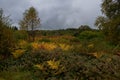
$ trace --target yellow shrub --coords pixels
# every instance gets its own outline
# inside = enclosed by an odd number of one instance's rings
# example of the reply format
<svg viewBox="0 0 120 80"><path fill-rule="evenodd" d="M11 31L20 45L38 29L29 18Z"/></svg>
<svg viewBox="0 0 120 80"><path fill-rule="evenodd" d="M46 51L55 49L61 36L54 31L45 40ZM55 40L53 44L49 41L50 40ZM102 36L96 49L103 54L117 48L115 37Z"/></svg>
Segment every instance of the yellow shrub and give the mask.
<svg viewBox="0 0 120 80"><path fill-rule="evenodd" d="M32 47L34 50L38 50L40 47L38 43L34 42L33 44L32 42Z"/></svg>
<svg viewBox="0 0 120 80"><path fill-rule="evenodd" d="M57 46L53 43L43 43L45 42L41 43L34 43L36 42L32 43L33 50L42 50L40 49L45 50L46 50L50 51L55 49Z"/></svg>
<svg viewBox="0 0 120 80"><path fill-rule="evenodd" d="M95 52L91 54L93 55L91 56L97 57L95 58L99 58L102 57L104 53L102 52Z"/></svg>
<svg viewBox="0 0 120 80"><path fill-rule="evenodd" d="M36 50L44 50L51 51L55 49L59 46L62 50L67 51L71 49L72 47L72 46L65 44L61 44L49 43L41 42L43 43L39 43L33 42L35 43L32 43L33 50L35 51Z"/></svg>
<svg viewBox="0 0 120 80"><path fill-rule="evenodd" d="M53 43L43 43L45 49L49 51L54 50L57 46Z"/></svg>
<svg viewBox="0 0 120 80"><path fill-rule="evenodd" d="M21 48L27 48L25 47L29 44L24 40L20 40L18 46Z"/></svg>
<svg viewBox="0 0 120 80"><path fill-rule="evenodd" d="M94 44L90 44L86 47L91 48L95 47L94 46Z"/></svg>
<svg viewBox="0 0 120 80"><path fill-rule="evenodd" d="M113 60L111 58L107 58L106 60L107 62L111 62Z"/></svg>
<svg viewBox="0 0 120 80"><path fill-rule="evenodd" d="M65 51L70 50L72 47L69 45L63 44L59 44L60 48Z"/></svg>
<svg viewBox="0 0 120 80"><path fill-rule="evenodd" d="M16 50L12 53L14 57L14 58L18 58L19 57L25 53L25 50L24 50L18 49L20 50Z"/></svg>
<svg viewBox="0 0 120 80"><path fill-rule="evenodd" d="M60 61L55 61L54 59L52 60L47 61L47 62L51 69L58 69L60 65Z"/></svg>
<svg viewBox="0 0 120 80"><path fill-rule="evenodd" d="M37 64L33 66L41 70L44 70L44 66L41 64Z"/></svg>

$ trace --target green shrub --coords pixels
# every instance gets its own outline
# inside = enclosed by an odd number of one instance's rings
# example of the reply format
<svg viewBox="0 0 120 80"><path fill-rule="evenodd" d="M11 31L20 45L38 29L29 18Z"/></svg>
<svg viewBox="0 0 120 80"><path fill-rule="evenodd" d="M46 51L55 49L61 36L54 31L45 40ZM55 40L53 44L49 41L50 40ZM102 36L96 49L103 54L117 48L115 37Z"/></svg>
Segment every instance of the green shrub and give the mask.
<svg viewBox="0 0 120 80"><path fill-rule="evenodd" d="M0 22L0 56L5 56L2 58L8 58L6 57L10 56L11 52L13 49L15 44L13 35L12 30L9 28L10 27L1 21Z"/></svg>
<svg viewBox="0 0 120 80"><path fill-rule="evenodd" d="M38 41L40 42L51 42L50 39L44 38L43 38Z"/></svg>
<svg viewBox="0 0 120 80"><path fill-rule="evenodd" d="M87 40L95 38L100 38L104 36L99 32L88 31L84 31L80 33L79 38L80 39L86 39Z"/></svg>
<svg viewBox="0 0 120 80"><path fill-rule="evenodd" d="M26 40L28 39L28 33L25 31L19 30L21 31L15 31L14 34L14 38L15 36L16 40L21 40L19 39Z"/></svg>

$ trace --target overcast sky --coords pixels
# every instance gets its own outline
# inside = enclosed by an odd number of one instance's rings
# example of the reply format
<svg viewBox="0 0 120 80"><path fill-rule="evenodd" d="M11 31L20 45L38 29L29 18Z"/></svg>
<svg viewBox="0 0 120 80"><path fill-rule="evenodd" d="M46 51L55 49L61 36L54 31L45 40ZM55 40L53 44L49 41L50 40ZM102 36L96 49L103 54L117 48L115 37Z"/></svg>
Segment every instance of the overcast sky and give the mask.
<svg viewBox="0 0 120 80"><path fill-rule="evenodd" d="M101 15L100 7L101 1L102 0L0 0L0 8L1 8L5 11L3 12L7 15L10 15L10 17L12 20L12 22L13 24L18 26L19 19L20 20L21 20L26 9L27 9L32 6L36 8L36 9L39 13L39 16L41 20L41 29L57 29L72 28L76 28L80 26L81 25L88 25L93 28L94 27L94 23L97 16Z"/></svg>

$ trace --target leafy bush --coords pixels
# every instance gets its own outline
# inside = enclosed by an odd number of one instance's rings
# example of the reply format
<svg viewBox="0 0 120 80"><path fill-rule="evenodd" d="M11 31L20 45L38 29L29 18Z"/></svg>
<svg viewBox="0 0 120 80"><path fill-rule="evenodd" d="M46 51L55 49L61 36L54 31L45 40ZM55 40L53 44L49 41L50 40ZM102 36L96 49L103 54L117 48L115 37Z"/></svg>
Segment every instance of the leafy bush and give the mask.
<svg viewBox="0 0 120 80"><path fill-rule="evenodd" d="M43 39L39 40L39 42L51 42L50 39L45 38L41 38Z"/></svg>
<svg viewBox="0 0 120 80"><path fill-rule="evenodd" d="M14 36L16 39L16 41L21 40L27 40L28 38L28 33L25 31L19 30L21 31L14 31Z"/></svg>
<svg viewBox="0 0 120 80"><path fill-rule="evenodd" d="M25 50L19 49L20 50L16 50L12 53L15 59L16 58L17 58L21 56L25 53Z"/></svg>
<svg viewBox="0 0 120 80"><path fill-rule="evenodd" d="M11 51L14 48L14 39L12 35L12 33L11 30L8 29L7 28L3 28L2 31L0 31L0 34L1 36L0 36L0 55L3 55L6 56L6 57L10 55ZM1 28L1 27L0 27ZM1 30L1 29L0 29Z"/></svg>
<svg viewBox="0 0 120 80"><path fill-rule="evenodd" d="M80 33L79 38L80 39L87 39L87 40L95 38L100 38L104 36L99 32L88 31L84 31Z"/></svg>
<svg viewBox="0 0 120 80"><path fill-rule="evenodd" d="M10 56L10 54L14 47L14 42L15 44L13 34L11 29L10 28L11 24L10 26L8 17L4 16L3 11L4 10L0 9L0 56L3 56L3 58L8 58L6 57Z"/></svg>

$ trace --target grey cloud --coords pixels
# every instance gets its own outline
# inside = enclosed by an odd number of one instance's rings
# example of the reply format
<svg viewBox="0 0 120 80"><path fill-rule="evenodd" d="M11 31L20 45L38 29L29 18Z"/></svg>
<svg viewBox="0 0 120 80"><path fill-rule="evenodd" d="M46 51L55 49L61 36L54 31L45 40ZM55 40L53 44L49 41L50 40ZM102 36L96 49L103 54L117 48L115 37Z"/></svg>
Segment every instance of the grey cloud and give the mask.
<svg viewBox="0 0 120 80"><path fill-rule="evenodd" d="M92 28L94 25L93 26L95 19L98 15L101 15L100 9L100 5L101 1L99 0L1 0L0 3L0 7L4 9L6 14L10 14L13 21L14 25L18 25L19 20L23 18L22 17L23 12L31 6L34 6L37 10L41 19L41 29L60 29L72 27L76 27L75 28L85 24L90 25Z"/></svg>

